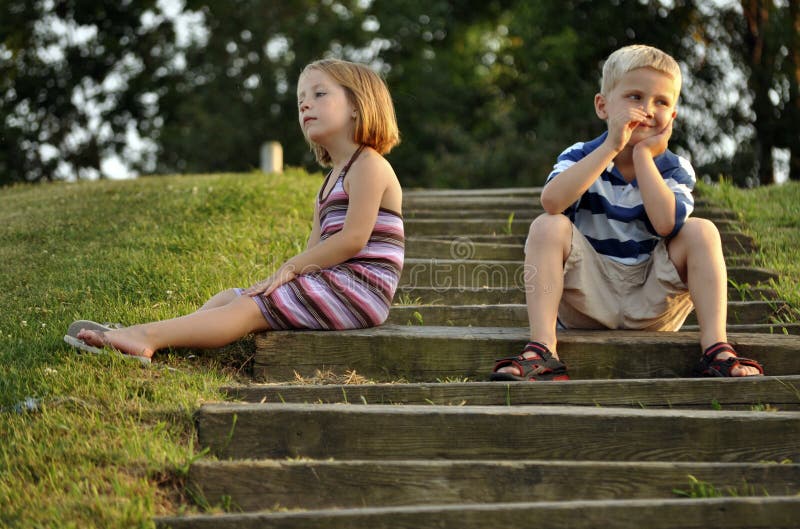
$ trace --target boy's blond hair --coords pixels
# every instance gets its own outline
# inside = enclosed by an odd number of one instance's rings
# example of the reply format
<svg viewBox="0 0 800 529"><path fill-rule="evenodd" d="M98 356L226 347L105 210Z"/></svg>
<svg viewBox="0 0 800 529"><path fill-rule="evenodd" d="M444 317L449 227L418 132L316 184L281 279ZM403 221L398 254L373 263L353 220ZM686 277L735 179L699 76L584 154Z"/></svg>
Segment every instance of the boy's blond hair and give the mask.
<svg viewBox="0 0 800 529"><path fill-rule="evenodd" d="M300 75L313 68L328 75L338 84L344 88L348 99L356 110L353 142L369 146L381 154L386 154L400 142L399 132L393 103L387 87L382 78L365 65L336 59L321 59L308 64ZM324 166L330 166L332 162L330 155L322 146L308 140L318 162Z"/></svg>
<svg viewBox="0 0 800 529"><path fill-rule="evenodd" d="M673 57L657 48L645 45L631 45L616 50L608 57L603 66L601 82L601 94L607 96L625 74L635 69L642 68L650 68L660 72L672 78L675 83L676 91L675 95L676 100L680 92L682 80L680 67Z"/></svg>

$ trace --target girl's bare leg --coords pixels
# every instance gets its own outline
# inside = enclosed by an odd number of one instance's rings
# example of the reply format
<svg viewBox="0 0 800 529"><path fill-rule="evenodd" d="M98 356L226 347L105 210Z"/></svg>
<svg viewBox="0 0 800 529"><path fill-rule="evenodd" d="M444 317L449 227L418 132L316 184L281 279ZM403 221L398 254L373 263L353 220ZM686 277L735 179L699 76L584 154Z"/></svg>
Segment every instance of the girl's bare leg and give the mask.
<svg viewBox="0 0 800 529"><path fill-rule="evenodd" d="M202 306L197 310L207 310L207 309L220 307L228 304L234 300L239 297L233 289L229 289L220 292L213 296Z"/></svg>
<svg viewBox="0 0 800 529"><path fill-rule="evenodd" d="M255 301L250 296L239 296L227 304L198 311L182 317L123 328L102 333L94 331L81 331L76 337L91 345L99 347L109 345L126 354L150 357L159 349L169 346L193 348L211 348L222 347L252 332L268 330L269 326Z"/></svg>

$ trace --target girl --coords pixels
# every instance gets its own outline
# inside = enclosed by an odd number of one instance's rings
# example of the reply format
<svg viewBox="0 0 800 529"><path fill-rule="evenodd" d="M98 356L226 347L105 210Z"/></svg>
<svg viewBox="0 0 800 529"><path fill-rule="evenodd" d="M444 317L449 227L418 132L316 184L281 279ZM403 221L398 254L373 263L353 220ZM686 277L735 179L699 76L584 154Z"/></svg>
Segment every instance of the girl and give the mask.
<svg viewBox="0 0 800 529"><path fill-rule="evenodd" d="M104 346L147 363L157 350L166 347L214 348L224 346L249 333L285 329L352 329L380 325L386 318L399 280L404 258L404 233L401 213L402 190L393 169L383 156L400 142L393 105L387 87L379 76L365 66L340 60L326 59L310 63L300 74L297 91L300 126L319 163L331 167L317 196L312 229L306 250L290 259L268 278L245 289L230 289L216 294L194 313L178 318L117 329L82 320L72 323L64 340L78 349L101 354Z"/></svg>

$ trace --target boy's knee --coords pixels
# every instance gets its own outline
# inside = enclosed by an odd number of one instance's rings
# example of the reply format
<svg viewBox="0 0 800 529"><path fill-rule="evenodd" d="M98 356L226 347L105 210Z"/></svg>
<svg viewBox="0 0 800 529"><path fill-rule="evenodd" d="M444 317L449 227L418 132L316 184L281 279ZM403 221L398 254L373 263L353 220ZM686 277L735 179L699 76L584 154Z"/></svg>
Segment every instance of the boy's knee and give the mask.
<svg viewBox="0 0 800 529"><path fill-rule="evenodd" d="M685 235L694 239L710 244L717 244L720 240L719 230L713 222L707 219L701 218L688 218L681 231L687 230Z"/></svg>
<svg viewBox="0 0 800 529"><path fill-rule="evenodd" d="M569 218L563 215L553 215L545 213L537 217L531 224L525 246L525 251L526 255L541 254L551 251L559 251L563 254L563 259L566 260L572 240L572 223Z"/></svg>
<svg viewBox="0 0 800 529"><path fill-rule="evenodd" d="M545 213L538 216L531 224L528 235L528 241L548 240L549 241L571 239L572 229L572 222L563 214L553 215Z"/></svg>

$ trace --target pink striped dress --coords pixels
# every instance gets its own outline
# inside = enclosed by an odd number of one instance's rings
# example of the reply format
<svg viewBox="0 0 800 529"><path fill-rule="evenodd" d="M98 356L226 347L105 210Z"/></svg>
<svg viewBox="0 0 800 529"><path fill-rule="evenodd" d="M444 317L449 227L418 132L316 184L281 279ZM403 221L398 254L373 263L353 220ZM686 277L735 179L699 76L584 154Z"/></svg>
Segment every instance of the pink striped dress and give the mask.
<svg viewBox="0 0 800 529"><path fill-rule="evenodd" d="M363 249L350 259L338 265L316 272L301 275L279 287L268 296L258 296L254 298L272 329L344 330L378 326L386 320L399 281L404 259L404 229L402 216L396 212L381 208L369 239ZM349 197L343 186L344 178L350 166L362 149L358 150L344 168L327 197L321 197L332 174L327 175L315 202L320 221L321 241L342 230L349 203Z"/></svg>

